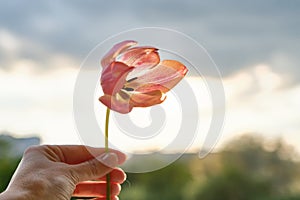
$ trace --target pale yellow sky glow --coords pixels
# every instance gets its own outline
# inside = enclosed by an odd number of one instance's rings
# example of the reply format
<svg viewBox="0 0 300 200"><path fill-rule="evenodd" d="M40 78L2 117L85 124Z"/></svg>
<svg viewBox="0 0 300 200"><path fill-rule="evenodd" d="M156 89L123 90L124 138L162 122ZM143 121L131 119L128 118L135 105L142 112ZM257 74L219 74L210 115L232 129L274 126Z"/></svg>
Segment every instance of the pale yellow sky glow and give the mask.
<svg viewBox="0 0 300 200"><path fill-rule="evenodd" d="M78 70L71 68L58 68L46 73L35 72L34 68L35 62L31 60L17 60L10 71L0 70L0 131L8 131L14 133L18 137L36 135L41 137L42 143L53 144L77 144L81 143L74 124L72 107L73 89ZM287 78L276 73L267 64L258 64L236 72L236 73L223 79L226 98L226 118L222 135L219 145L240 134L247 132L259 133L269 138L283 137L289 143L299 147L300 143L299 129L300 107L300 85L286 86ZM127 149L154 148L159 149L168 144L177 135L173 135L180 126L180 107L176 101L176 96L169 94L167 100L162 105L167 112L167 121L165 127L168 131L156 136L149 140L142 143L119 133L116 126L111 123L111 132L116 133L110 140L122 149ZM211 118L211 102L204 84L200 78L190 77L187 81L193 86L197 85L197 99L201 101L200 107L201 123L197 138L192 148L197 150L207 131ZM136 110L131 117L138 125L145 126L151 122L149 116L149 108ZM105 109L102 105L95 104L95 110L97 118L104 119ZM59 62L68 63L68 58L60 57ZM101 135L98 142L90 145L100 145Z"/></svg>
<svg viewBox="0 0 300 200"><path fill-rule="evenodd" d="M78 142L77 134L74 134L72 111L72 98L73 86L76 76L76 70L68 69L66 68L48 73L40 74L33 71L27 64L26 68L19 65L11 71L0 71L0 89L1 93L0 106L1 113L0 118L0 125L1 129L17 134L20 137L35 134L41 137L42 141L45 143L69 143Z"/></svg>

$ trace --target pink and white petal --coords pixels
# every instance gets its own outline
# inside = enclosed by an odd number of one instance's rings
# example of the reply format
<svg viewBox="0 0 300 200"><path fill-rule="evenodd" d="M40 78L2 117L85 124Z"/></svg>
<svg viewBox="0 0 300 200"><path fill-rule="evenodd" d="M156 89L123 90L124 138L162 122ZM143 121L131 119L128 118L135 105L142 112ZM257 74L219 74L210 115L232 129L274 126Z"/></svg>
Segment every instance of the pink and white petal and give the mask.
<svg viewBox="0 0 300 200"><path fill-rule="evenodd" d="M130 73L128 75L127 79L129 80L136 77L140 76L147 73L150 69L154 67L160 62L160 58L158 52L154 51L147 54L144 54L135 61L132 66L134 66L135 67L133 71Z"/></svg>
<svg viewBox="0 0 300 200"><path fill-rule="evenodd" d="M140 86L145 85L150 83L156 85L160 85L164 87L163 92L166 92L174 87L186 74L188 70L183 64L177 61L173 60L164 60L155 67L150 70L146 73L140 76L139 76L134 80L130 82L126 83L126 87L132 88L136 88Z"/></svg>
<svg viewBox="0 0 300 200"><path fill-rule="evenodd" d="M162 103L165 99L166 97L162 91L158 90L155 90L151 91L143 93L134 93L131 95L130 102L133 106L134 107L147 107Z"/></svg>
<svg viewBox="0 0 300 200"><path fill-rule="evenodd" d="M160 62L160 58L157 51L159 49L157 49L153 47L134 47L132 48L127 50L122 53L117 59L118 61L123 62L129 66L133 66L138 68L141 67L146 66L150 68L156 65Z"/></svg>
<svg viewBox="0 0 300 200"><path fill-rule="evenodd" d="M128 74L129 73L134 69L133 67L129 67L125 64L120 62L112 62L111 64L104 68L101 77L101 85L104 93L110 95L114 95L118 92L119 92L126 82L126 78Z"/></svg>
<svg viewBox="0 0 300 200"><path fill-rule="evenodd" d="M134 89L135 92L142 93L147 93L155 91L161 91L162 93L166 93L164 92L169 90L169 89L163 86L158 84L147 83L143 85L139 85L137 88Z"/></svg>
<svg viewBox="0 0 300 200"><path fill-rule="evenodd" d="M134 105L130 104L130 99L126 99L118 98L118 100L116 96L104 95L99 98L99 101L105 105L106 107L110 108L110 109L123 114L129 113L132 110L133 106Z"/></svg>
<svg viewBox="0 0 300 200"><path fill-rule="evenodd" d="M137 44L137 42L132 40L127 40L125 41L124 41L114 45L109 51L110 52L106 53L104 57L102 58L101 63L102 67L105 67L115 60L116 57L127 49Z"/></svg>

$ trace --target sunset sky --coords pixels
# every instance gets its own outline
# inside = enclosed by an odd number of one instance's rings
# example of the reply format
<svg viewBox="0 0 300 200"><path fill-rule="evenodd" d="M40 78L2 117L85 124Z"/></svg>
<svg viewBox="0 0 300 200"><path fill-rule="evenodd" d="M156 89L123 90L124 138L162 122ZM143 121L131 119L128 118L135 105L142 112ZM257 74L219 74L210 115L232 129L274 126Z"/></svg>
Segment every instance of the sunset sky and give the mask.
<svg viewBox="0 0 300 200"><path fill-rule="evenodd" d="M300 34L300 1L261 0L247 1L230 0L226 1L171 0L137 1L132 0L126 1L94 1L90 0L56 1L13 0L0 2L0 132L9 132L18 137L37 135L41 137L43 143L52 144L78 144L82 142L76 131L73 116L73 94L74 86L82 61L95 46L112 35L129 29L147 27L159 27L173 29L188 35L204 47L217 65L221 74L226 97L226 117L219 145L244 133L256 133L272 140L280 137L300 150ZM201 78L189 77L188 80L201 85ZM202 140L200 135L192 147L197 148ZM203 109L210 106L203 96ZM128 148L131 146L128 142L123 148ZM149 148L154 144L149 141Z"/></svg>

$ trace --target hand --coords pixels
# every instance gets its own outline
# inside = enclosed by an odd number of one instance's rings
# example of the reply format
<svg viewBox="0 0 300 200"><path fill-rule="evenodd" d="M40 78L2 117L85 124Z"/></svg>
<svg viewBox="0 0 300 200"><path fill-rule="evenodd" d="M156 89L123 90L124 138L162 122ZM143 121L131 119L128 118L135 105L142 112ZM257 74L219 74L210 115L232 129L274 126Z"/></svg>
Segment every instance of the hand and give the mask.
<svg viewBox="0 0 300 200"><path fill-rule="evenodd" d="M34 146L27 149L24 154L22 159L8 187L4 193L0 194L0 200L28 199L33 200L37 199L50 200L70 200L71 196L88 197L96 197L95 199L100 200L105 199L106 188L105 175L111 173L111 189L112 199L116 200L121 189L120 184L125 180L126 176L124 172L115 166L122 164L126 158L124 154L115 150L109 150L109 153L105 153L105 149L78 145L45 145L43 146Z"/></svg>

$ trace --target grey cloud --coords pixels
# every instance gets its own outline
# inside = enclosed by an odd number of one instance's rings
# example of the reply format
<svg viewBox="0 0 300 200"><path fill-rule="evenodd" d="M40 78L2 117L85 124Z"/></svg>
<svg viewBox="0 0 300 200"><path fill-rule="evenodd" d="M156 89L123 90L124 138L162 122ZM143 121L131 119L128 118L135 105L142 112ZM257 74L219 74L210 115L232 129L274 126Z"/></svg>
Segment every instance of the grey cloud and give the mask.
<svg viewBox="0 0 300 200"><path fill-rule="evenodd" d="M81 61L94 46L111 35L131 28L147 26L158 26L172 28L186 33L205 46L221 69L222 74L227 75L240 68L261 62L270 62L279 53L291 58L293 62L284 70L294 72L298 71L297 65L299 65L298 52L300 52L299 42L300 28L300 1L293 0L289 1L272 0L261 1L257 0L249 1L228 0L224 1L171 0L139 1L132 0L124 1L94 1L90 0L82 1L78 0L70 1L29 1L14 0L0 2L0 27L8 30L19 36L37 44L44 49L43 54L39 51L32 51L25 46L19 56L26 56L38 60L44 60L48 54L61 52L69 55Z"/></svg>

